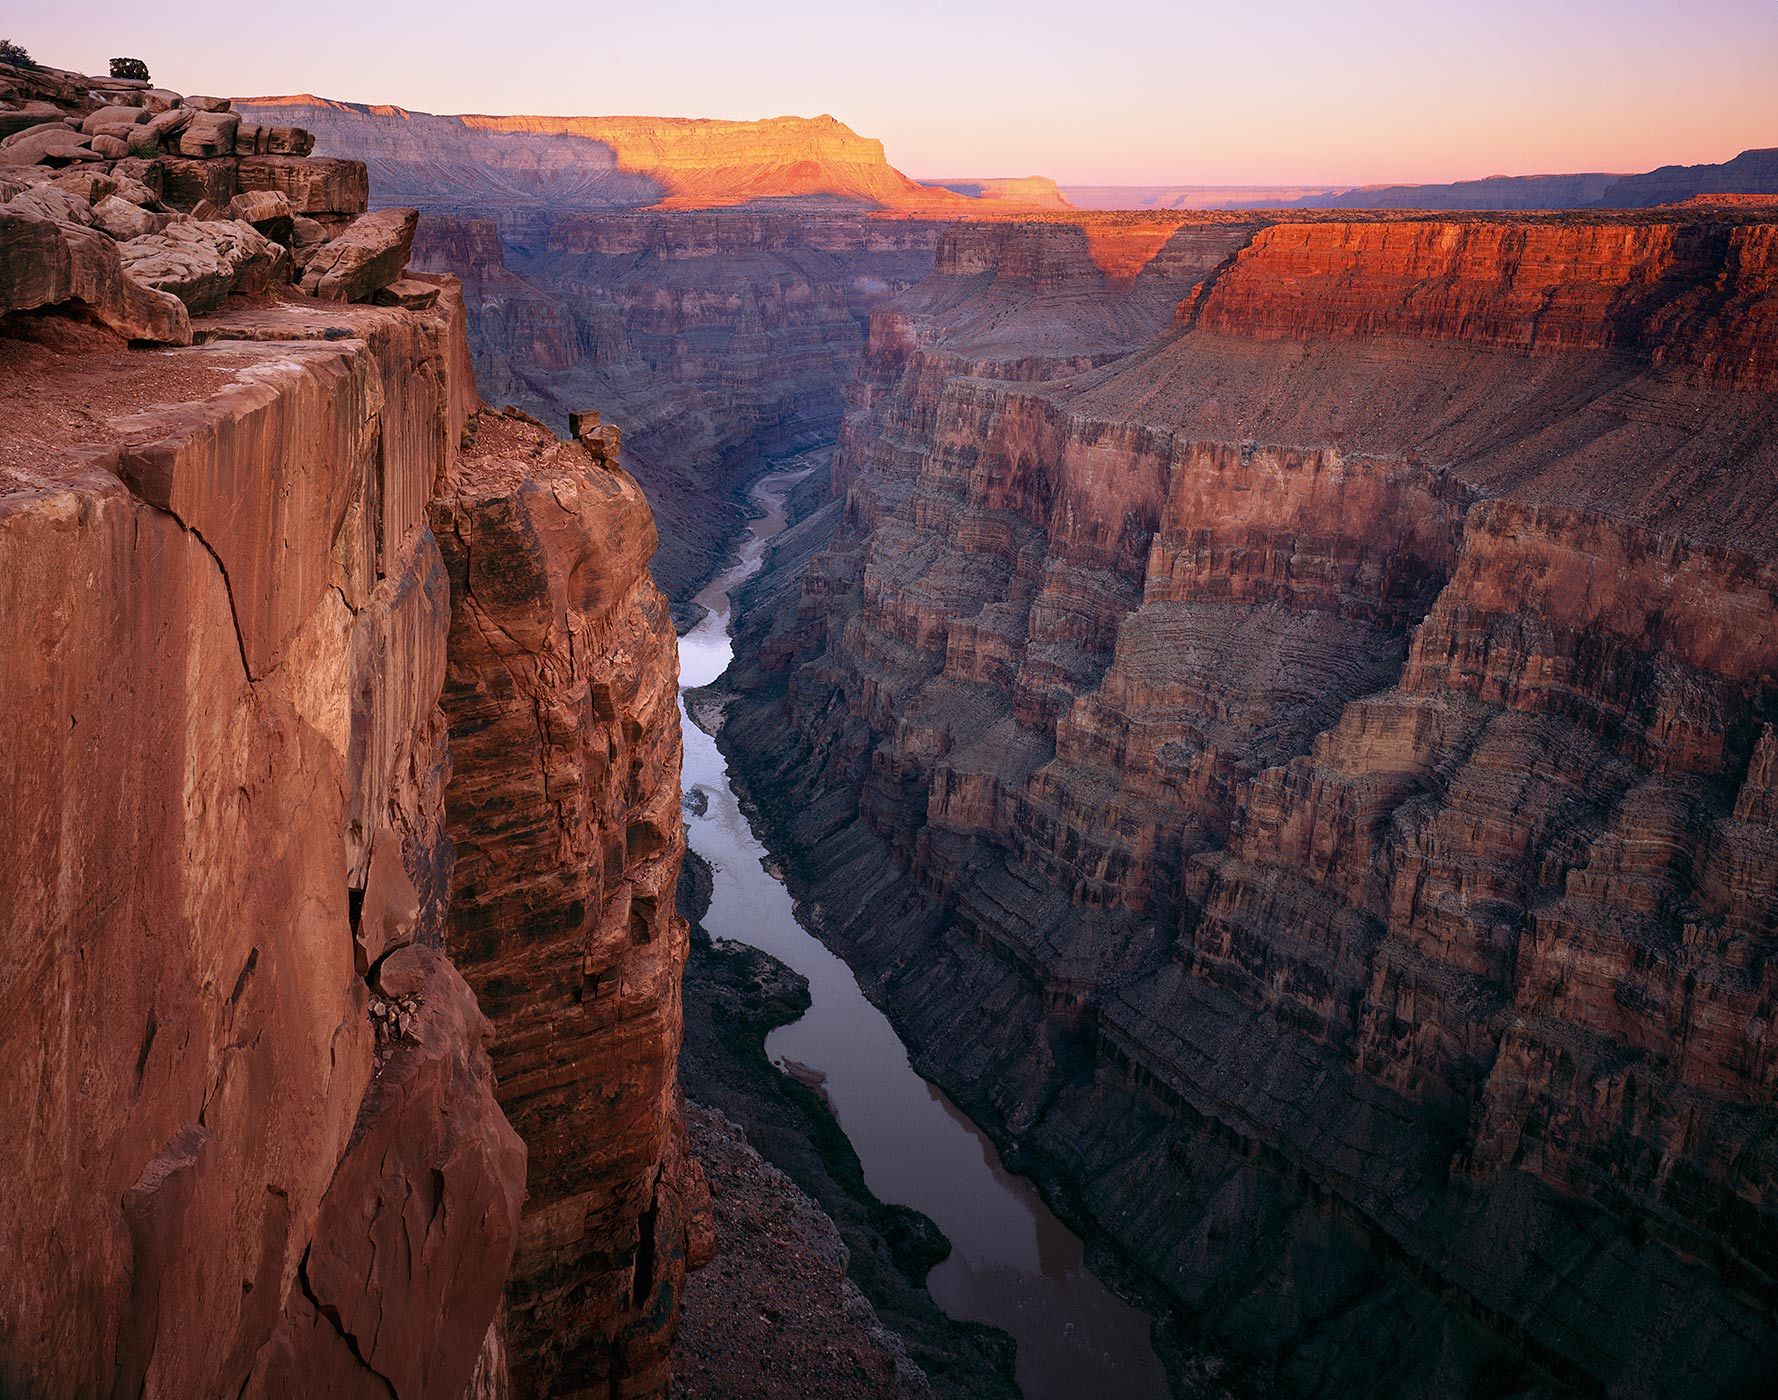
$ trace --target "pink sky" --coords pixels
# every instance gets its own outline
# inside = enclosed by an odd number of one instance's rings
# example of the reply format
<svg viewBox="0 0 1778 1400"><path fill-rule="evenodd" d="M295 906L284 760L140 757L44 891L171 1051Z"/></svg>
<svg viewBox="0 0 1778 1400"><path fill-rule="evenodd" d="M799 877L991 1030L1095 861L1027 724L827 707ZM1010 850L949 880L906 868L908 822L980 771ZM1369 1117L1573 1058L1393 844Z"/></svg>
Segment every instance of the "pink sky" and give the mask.
<svg viewBox="0 0 1778 1400"><path fill-rule="evenodd" d="M573 3L315 3L218 12L97 0L75 6L37 0L0 18L0 28L46 63L99 71L113 54L144 57L158 80L183 91L253 94L299 91L441 112L632 113L739 118L829 112L885 144L891 161L914 176L1050 174L1066 183L1371 183L1578 170L1636 171L1666 163L1722 160L1749 146L1778 145L1778 4L1773 0L1563 0L1456 3L1356 0L1352 3L996 0L905 0L852 14L813 0L680 0L668 5Z"/></svg>

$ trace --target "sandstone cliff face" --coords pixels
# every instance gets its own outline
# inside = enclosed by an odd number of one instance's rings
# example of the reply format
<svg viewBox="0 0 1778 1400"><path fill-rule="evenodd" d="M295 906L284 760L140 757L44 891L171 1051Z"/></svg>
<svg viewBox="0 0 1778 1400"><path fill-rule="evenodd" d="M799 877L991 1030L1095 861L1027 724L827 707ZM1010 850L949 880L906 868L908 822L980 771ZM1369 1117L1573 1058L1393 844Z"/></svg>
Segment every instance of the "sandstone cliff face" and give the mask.
<svg viewBox="0 0 1778 1400"><path fill-rule="evenodd" d="M688 937L672 900L682 854L674 636L665 601L646 571L656 532L638 485L520 415L484 414L442 483L432 516L451 581L453 609L445 703L454 755L448 829L456 851L448 946L494 1024L501 1102L530 1149L529 1193L508 1297L507 1334L514 1389L522 1395L652 1394L663 1388L699 1179L684 1149L675 1073L681 1023L679 983Z"/></svg>
<svg viewBox="0 0 1778 1400"><path fill-rule="evenodd" d="M10 629L6 734L9 946L6 1102L21 1130L8 1138L4 1347L7 1388L27 1393L287 1394L290 1377L322 1378L336 1394L454 1395L468 1378L516 1237L525 1152L495 1105L484 1021L451 964L414 944L437 940L448 757L439 709L449 609L443 567L423 514L430 483L459 427L462 312L448 290L434 311L248 309L198 321L201 348L132 352L105 334L53 319L7 327L9 417L0 530Z"/></svg>
<svg viewBox="0 0 1778 1400"><path fill-rule="evenodd" d="M804 899L867 972L928 1067L1031 1154L1166 1288L1286 1389L1743 1393L1768 1371L1778 1334L1771 1308L1775 1092L1769 1055L1778 836L1767 811L1778 644L1773 535L1778 397L1763 333L1775 308L1770 225L1691 218L1221 226L1171 331L1144 351L1111 360L1116 335L1035 289L1087 275L1088 258L1051 254L1051 234L990 256L974 230L941 247L936 278L880 310L834 474L839 499L785 537L795 574L764 577L750 600L756 666L723 736L802 874ZM1015 295L1008 266L1039 269Z"/></svg>
<svg viewBox="0 0 1778 1400"><path fill-rule="evenodd" d="M534 428L491 431L460 457L477 403L461 297L451 278L403 275L413 211L365 216L362 165L259 155L273 138L219 102L47 71L3 70L0 90L37 93L1 163L0 219L14 234L0 250L0 592L7 605L0 888L7 914L1 1098L18 1126L1 1153L0 1232L13 1265L0 1285L0 1391L35 1395L458 1396L569 1391L596 1368L602 1393L659 1393L683 1268L687 1183L673 1082L682 933L658 907L679 863L672 635L644 570L653 530L636 485ZM501 940L489 899L528 909L500 870L584 894L615 935L595 967L586 938ZM549 786L517 814L492 774L532 759ZM442 692L453 720L476 693L496 712L469 720L456 771ZM528 658L535 663L517 728L497 723ZM112 160L111 123L145 153ZM580 1039L557 1024L570 987ZM563 753L539 745L545 723L558 726ZM608 973L594 1010L579 994Z"/></svg>

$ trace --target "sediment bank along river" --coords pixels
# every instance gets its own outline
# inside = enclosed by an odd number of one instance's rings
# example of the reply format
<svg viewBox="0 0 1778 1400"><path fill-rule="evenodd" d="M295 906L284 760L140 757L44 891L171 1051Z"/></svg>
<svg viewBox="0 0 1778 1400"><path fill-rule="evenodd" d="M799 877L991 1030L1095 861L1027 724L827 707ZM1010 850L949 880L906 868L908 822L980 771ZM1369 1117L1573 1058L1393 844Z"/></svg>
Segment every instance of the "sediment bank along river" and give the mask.
<svg viewBox="0 0 1778 1400"><path fill-rule="evenodd" d="M684 734L684 776L690 844L713 868L712 898L704 923L712 934L760 947L808 979L813 1004L802 1018L771 1033L766 1053L823 1091L859 1157L867 1184L880 1199L918 1209L938 1223L953 1251L927 1278L932 1297L953 1318L993 1324L1017 1341L1017 1381L1027 1400L1163 1399L1169 1391L1150 1342L1147 1316L1110 1291L1085 1267L1082 1241L1053 1215L1033 1185L1005 1169L992 1142L934 1086L913 1070L905 1048L887 1018L867 1000L847 964L798 923L788 889L766 868L766 852L740 807L716 741L689 719L683 691L711 684L726 670L731 656L730 593L759 569L767 542L784 527L784 495L801 473L790 470L762 478L753 492L764 513L741 543L738 561L697 595L707 613L680 638L681 721Z"/></svg>

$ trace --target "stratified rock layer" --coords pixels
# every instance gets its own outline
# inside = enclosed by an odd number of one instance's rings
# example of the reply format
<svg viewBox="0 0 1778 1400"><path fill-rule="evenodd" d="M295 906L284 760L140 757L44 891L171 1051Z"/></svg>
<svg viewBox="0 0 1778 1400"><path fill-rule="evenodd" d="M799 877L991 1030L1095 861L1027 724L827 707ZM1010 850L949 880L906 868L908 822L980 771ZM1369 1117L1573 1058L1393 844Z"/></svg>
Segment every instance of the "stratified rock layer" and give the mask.
<svg viewBox="0 0 1778 1400"><path fill-rule="evenodd" d="M415 213L365 210L363 165L307 158L308 134L244 121L225 101L0 64L0 110L13 130L0 177L0 599L5 600L0 892L6 913L0 1099L17 1127L0 1150L0 1393L39 1395L490 1397L514 1394L662 1391L695 1190L673 1091L685 933L670 911L680 852L673 636L645 568L655 535L638 488L530 423L500 420L459 460L477 401L457 283L405 269ZM473 991L443 950L448 925L477 981ZM464 757L454 780L445 712L447 687ZM454 886L446 794L463 858Z"/></svg>
<svg viewBox="0 0 1778 1400"><path fill-rule="evenodd" d="M683 1141L675 1074L681 1029L680 984L688 933L673 904L685 837L680 817L675 642L665 600L646 571L656 531L637 483L519 414L482 413L442 483L431 515L452 583L451 645L444 699L454 755L448 830L456 851L448 946L495 1026L493 1054L503 1106L530 1150L529 1186L505 1317L514 1393L526 1395L645 1395L664 1387L691 1222L701 1196Z"/></svg>
<svg viewBox="0 0 1778 1400"><path fill-rule="evenodd" d="M0 443L0 583L8 620L4 753L5 1065L0 1095L17 1130L6 1137L0 1228L12 1266L0 1283L0 1389L22 1394L458 1395L469 1377L516 1239L525 1152L495 1103L483 1021L460 975L432 949L449 850L444 831L445 729L438 707L450 615L443 566L424 517L426 497L462 427L466 356L460 300L446 287L430 313L246 305L193 323L200 347L135 352L106 332L52 316L0 322L9 411ZM394 1004L378 982L402 958L416 964ZM377 929L378 966L354 933Z"/></svg>
<svg viewBox="0 0 1778 1400"><path fill-rule="evenodd" d="M1197 247L1202 272L1163 338L1124 358L1139 325L1055 292L1110 269L1029 233L959 229L940 246L937 277L873 315L870 353L841 441L834 502L792 530L746 602L753 668L723 731L817 916L895 1013L923 1065L1008 1136L1180 1303L1292 1392L1748 1394L1778 1365L1772 956L1778 921L1772 782L1778 665L1778 372L1770 356L1778 231L1749 214L1235 226L1184 221L1154 261Z"/></svg>
<svg viewBox="0 0 1778 1400"><path fill-rule="evenodd" d="M736 121L665 117L431 115L392 106L343 103L308 95L239 99L235 107L264 121L295 122L318 133L323 150L366 160L388 199L413 196L463 210L518 205L592 209L660 204L666 207L705 208L769 199L849 203L882 208L968 208L965 196L912 181L887 164L881 142L860 136L829 115Z"/></svg>

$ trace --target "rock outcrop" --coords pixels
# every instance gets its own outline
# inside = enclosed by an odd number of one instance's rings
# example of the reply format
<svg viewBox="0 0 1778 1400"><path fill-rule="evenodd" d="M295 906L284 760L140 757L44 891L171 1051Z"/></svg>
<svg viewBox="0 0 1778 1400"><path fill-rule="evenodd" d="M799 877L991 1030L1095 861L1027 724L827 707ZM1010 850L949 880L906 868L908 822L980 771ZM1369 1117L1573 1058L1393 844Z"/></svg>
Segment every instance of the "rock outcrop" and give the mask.
<svg viewBox="0 0 1778 1400"><path fill-rule="evenodd" d="M744 601L742 692L722 730L810 908L884 1001L922 1063L1206 1327L1285 1391L1742 1394L1762 1385L1778 1352L1772 1208L1778 1117L1769 1055L1778 847L1768 799L1778 662L1778 375L1771 360L1775 229L1754 209L1665 215L1259 225L1185 219L1126 294L1129 320L1065 289L1106 271L1054 234L958 228L940 247L935 278L873 314L870 352L841 438L832 502L792 530ZM1133 354L1143 291L1172 256L1197 269L1169 328Z"/></svg>
<svg viewBox="0 0 1778 1400"><path fill-rule="evenodd" d="M683 1144L676 1075L687 930L673 903L685 838L680 817L675 640L665 600L646 572L656 530L636 482L516 412L479 416L431 511L450 579L453 610L445 701L453 751L448 830L456 852L447 944L495 1026L493 1053L502 1103L530 1150L528 1198L505 1314L510 1367L519 1395L650 1394L662 1389L701 1182Z"/></svg>
<svg viewBox="0 0 1778 1400"><path fill-rule="evenodd" d="M343 1395L459 1393L493 1314L517 1232L525 1152L495 1104L484 1022L460 975L430 948L440 937L447 751L439 706L449 615L444 569L423 514L430 483L461 426L463 315L454 294L426 314L353 308L344 338L295 304L276 319L252 304L193 321L203 346L148 352L58 316L2 321L9 401L0 478L0 550L9 621L6 755L7 1063L4 1098L14 1119L0 1211L9 1254L0 1367L17 1393L289 1394L292 1375ZM399 997L384 984L404 956L409 964ZM375 961L353 934L376 928Z"/></svg>
<svg viewBox="0 0 1778 1400"><path fill-rule="evenodd" d="M141 84L3 69L15 135L47 125L80 138L0 177L0 359L0 577L8 690L0 731L5 1066L0 1095L16 1126L1 1151L0 1391L14 1395L458 1396L527 1393L660 1393L696 1190L673 1090L684 932L670 911L680 849L671 629L644 569L654 531L635 483L531 425L478 419L462 298L453 279L404 271L411 210L365 215L363 166L306 158L307 137ZM499 884L500 871L568 889L580 912ZM114 127L156 154L114 159L98 145ZM474 694L523 705L515 715L462 716ZM547 785L515 813L513 772ZM537 922L503 926L499 900Z"/></svg>
<svg viewBox="0 0 1778 1400"><path fill-rule="evenodd" d="M307 157L313 137L302 129L243 123L222 98L190 99L140 83L0 65L0 113L11 112L14 131L0 139L0 314L73 304L129 340L190 344L189 316L215 310L229 295L254 296L296 282L329 300L366 300L399 276L412 244L414 211L386 210L367 217L368 186L362 162Z"/></svg>

